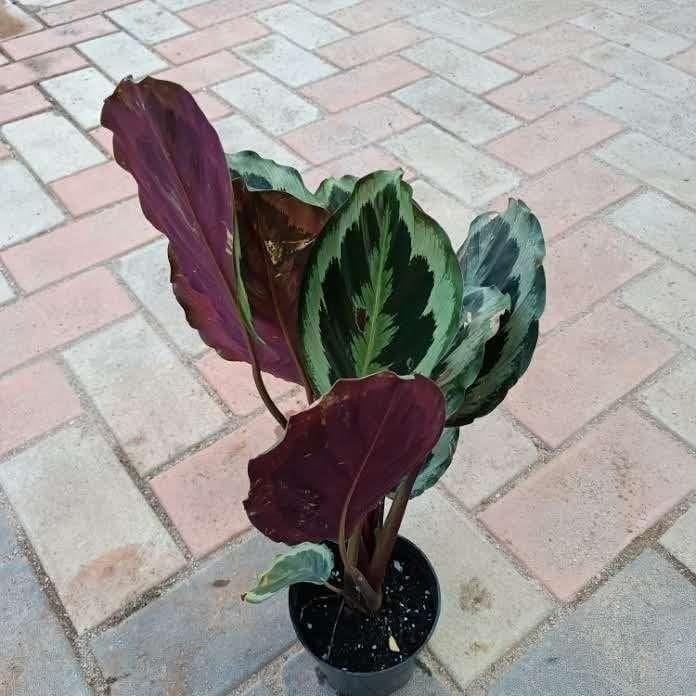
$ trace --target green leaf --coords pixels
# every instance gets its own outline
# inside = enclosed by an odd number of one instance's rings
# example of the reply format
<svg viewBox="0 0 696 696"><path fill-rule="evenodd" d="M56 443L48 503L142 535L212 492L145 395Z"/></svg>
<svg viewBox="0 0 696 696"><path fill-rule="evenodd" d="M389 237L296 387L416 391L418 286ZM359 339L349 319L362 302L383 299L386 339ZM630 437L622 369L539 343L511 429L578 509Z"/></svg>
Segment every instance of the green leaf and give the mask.
<svg viewBox="0 0 696 696"><path fill-rule="evenodd" d="M328 178L322 181L317 189L315 196L327 210L333 213L347 201L352 193L358 180L357 176L347 175L339 178Z"/></svg>
<svg viewBox="0 0 696 696"><path fill-rule="evenodd" d="M465 287L458 332L450 348L436 369L433 377L444 393L447 403L448 415L455 413L464 400L466 392L480 372L483 362L486 343L499 329L501 315L510 309L510 298L495 288L477 287Z"/></svg>
<svg viewBox="0 0 696 696"><path fill-rule="evenodd" d="M269 569L262 574L258 576L256 586L248 592L242 595L243 601L254 604L261 603L292 584L302 582L321 584L328 580L334 567L334 559L331 550L324 545L306 542L293 547L286 553L275 556Z"/></svg>
<svg viewBox="0 0 696 696"><path fill-rule="evenodd" d="M359 179L350 197L326 224L314 245L305 273L300 302L300 337L306 371L316 391L325 394L338 378L362 377L385 369L401 375L417 373L429 376L457 332L462 296L462 277L447 235L437 223L412 204L412 189L401 180L401 171L380 171Z"/></svg>
<svg viewBox="0 0 696 696"><path fill-rule="evenodd" d="M444 430L440 438L423 465L416 480L410 497L413 498L418 496L436 484L438 480L442 477L450 465L457 446L459 435L459 428L453 427Z"/></svg>
<svg viewBox="0 0 696 696"><path fill-rule="evenodd" d="M468 238L458 253L459 260L465 285L492 286L510 298L510 311L501 317L498 332L486 343L480 371L471 385L463 395L455 413L448 418L448 425L465 425L493 410L522 375L529 365L538 338L538 323L545 306L545 278L542 265L545 249L541 226L538 220L522 201L510 199L504 214L487 213L478 217L472 222Z"/></svg>

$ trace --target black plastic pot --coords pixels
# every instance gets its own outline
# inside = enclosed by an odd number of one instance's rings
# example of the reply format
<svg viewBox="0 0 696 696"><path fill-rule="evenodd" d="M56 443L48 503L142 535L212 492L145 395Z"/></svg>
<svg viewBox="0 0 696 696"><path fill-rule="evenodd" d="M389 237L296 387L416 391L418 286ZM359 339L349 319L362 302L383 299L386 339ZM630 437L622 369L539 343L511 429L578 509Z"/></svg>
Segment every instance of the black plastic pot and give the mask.
<svg viewBox="0 0 696 696"><path fill-rule="evenodd" d="M416 658L431 637L436 627L439 616L441 601L439 583L435 572L428 559L417 546L404 537L398 537L393 556L400 559L412 558L423 566L432 579L430 591L435 598L436 606L436 615L430 632L419 648L399 664L377 672L351 672L332 666L315 653L309 646L299 621L301 608L299 599L303 583L291 586L289 592L289 605L290 617L298 639L305 649L314 659L318 668L326 677L330 685L342 696L388 696L407 684L413 675L416 667Z"/></svg>

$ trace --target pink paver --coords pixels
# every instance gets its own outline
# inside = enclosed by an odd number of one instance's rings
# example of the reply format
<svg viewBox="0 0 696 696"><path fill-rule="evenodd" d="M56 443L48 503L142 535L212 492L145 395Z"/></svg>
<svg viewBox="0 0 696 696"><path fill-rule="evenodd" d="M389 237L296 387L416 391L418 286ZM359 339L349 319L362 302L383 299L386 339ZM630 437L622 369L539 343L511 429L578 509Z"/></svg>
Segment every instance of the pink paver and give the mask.
<svg viewBox="0 0 696 696"><path fill-rule="evenodd" d="M241 17L236 19L214 25L206 29L198 31L157 44L155 48L160 54L175 64L184 63L220 50L248 42L265 35L270 32L266 27L250 17Z"/></svg>
<svg viewBox="0 0 696 696"><path fill-rule="evenodd" d="M30 85L11 92L0 94L0 124L16 120L37 112L50 108L50 104L38 90L33 86Z"/></svg>
<svg viewBox="0 0 696 696"><path fill-rule="evenodd" d="M232 110L228 104L222 102L221 100L205 91L195 92L194 97L198 105L204 113L208 120L213 121L226 115L232 114Z"/></svg>
<svg viewBox="0 0 696 696"><path fill-rule="evenodd" d="M428 75L427 71L397 56L389 56L313 83L302 89L303 94L331 112L336 112L402 87Z"/></svg>
<svg viewBox="0 0 696 696"><path fill-rule="evenodd" d="M521 199L533 210L541 222L546 240L549 241L578 222L628 195L637 189L638 185L612 169L593 159L588 155L584 154L557 167L538 178L523 184L511 194ZM493 208L498 209L505 202L501 198Z"/></svg>
<svg viewBox="0 0 696 696"><path fill-rule="evenodd" d="M157 232L143 216L137 198L119 204L78 221L68 223L22 245L17 245L0 256L23 289L31 291L92 265L128 251L158 236Z"/></svg>
<svg viewBox="0 0 696 696"><path fill-rule="evenodd" d="M109 271L100 267L16 302L0 310L0 335L5 337L0 357L0 373L6 371L50 350L58 347L131 312L134 308L125 291L118 285Z"/></svg>
<svg viewBox="0 0 696 696"><path fill-rule="evenodd" d="M253 381L250 366L245 363L225 361L214 352L210 352L197 361L196 365L206 379L235 414L241 416L249 415L263 406ZM275 399L291 390L295 385L269 375L263 375L264 383L271 397Z"/></svg>
<svg viewBox="0 0 696 696"><path fill-rule="evenodd" d="M589 92L611 82L612 78L575 60L564 59L546 67L509 85L504 86L486 95L488 101L527 120L533 120L556 108L567 104Z"/></svg>
<svg viewBox="0 0 696 696"><path fill-rule="evenodd" d="M57 50L0 67L0 90L9 90L44 79L48 78L86 66L88 62L72 48L62 48Z"/></svg>
<svg viewBox="0 0 696 696"><path fill-rule="evenodd" d="M52 189L72 214L77 216L119 201L137 194L137 186L133 178L118 165L114 162L109 162L56 181L51 184Z"/></svg>
<svg viewBox="0 0 696 696"><path fill-rule="evenodd" d="M487 146L488 151L505 161L530 174L538 174L546 169L587 149L624 129L624 125L585 106L574 105L548 114L533 123L504 136Z"/></svg>
<svg viewBox="0 0 696 696"><path fill-rule="evenodd" d="M112 144L113 134L107 129L101 126L89 132L91 136L107 154L113 157L113 148Z"/></svg>
<svg viewBox="0 0 696 696"><path fill-rule="evenodd" d="M696 46L672 58L668 61L675 67L690 73L696 75Z"/></svg>
<svg viewBox="0 0 696 696"><path fill-rule="evenodd" d="M401 18L413 12L408 3L401 0L365 0L358 4L335 12L329 16L334 21L355 33Z"/></svg>
<svg viewBox="0 0 696 696"><path fill-rule="evenodd" d="M621 308L607 302L598 306L589 314L550 338L537 348L531 366L521 381L510 392L505 402L510 412L528 428L552 447L556 447L621 397L637 386L675 355L676 347L666 336L651 327L630 310Z"/></svg>
<svg viewBox="0 0 696 696"><path fill-rule="evenodd" d="M566 451L540 469L480 515L480 520L561 599L568 600L611 561L626 545L651 526L683 498L696 484L696 468L686 448L646 419L624 406Z"/></svg>
<svg viewBox="0 0 696 696"><path fill-rule="evenodd" d="M273 5L280 4L279 0L211 0L213 1L193 7L180 13L180 17L186 22L196 27L203 28L230 19L246 15Z"/></svg>
<svg viewBox="0 0 696 696"><path fill-rule="evenodd" d="M191 91L195 91L215 83L220 82L250 71L249 67L227 51L221 51L156 74L158 78L179 83Z"/></svg>
<svg viewBox="0 0 696 696"><path fill-rule="evenodd" d="M594 220L585 223L571 234L550 244L547 248L547 259L545 263L547 286L547 304L541 320L542 331L547 332L559 324L575 317L608 294L651 266L657 260L655 255L614 228L602 222Z"/></svg>
<svg viewBox="0 0 696 696"><path fill-rule="evenodd" d="M54 361L49 359L32 364L0 379L0 413L2 413L2 428L0 428L0 456L59 425L81 414L81 407L79 398L68 382L62 370Z"/></svg>

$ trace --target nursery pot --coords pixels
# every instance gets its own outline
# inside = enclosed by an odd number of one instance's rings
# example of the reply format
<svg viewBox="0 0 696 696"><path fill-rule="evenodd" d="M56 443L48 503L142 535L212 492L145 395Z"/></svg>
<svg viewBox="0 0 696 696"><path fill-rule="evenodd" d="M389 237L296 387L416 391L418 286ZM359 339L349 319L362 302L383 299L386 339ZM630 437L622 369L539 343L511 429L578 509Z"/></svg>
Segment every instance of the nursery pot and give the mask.
<svg viewBox="0 0 696 696"><path fill-rule="evenodd" d="M303 607L312 596L320 597L326 592L321 586L304 583L297 583L289 588L289 610L292 623L299 640L305 649L314 659L319 670L326 678L329 684L342 696L388 696L408 683L415 671L417 656L433 634L439 617L440 607L440 588L436 574L428 559L416 545L404 537L398 537L392 557L392 561L409 563L417 566L425 580L434 605L434 614L431 627L420 643L412 648L402 662L378 671L352 671L347 668L339 668L330 664L313 649L308 637L307 628L301 623L300 618ZM365 645L365 650L369 650L371 646Z"/></svg>

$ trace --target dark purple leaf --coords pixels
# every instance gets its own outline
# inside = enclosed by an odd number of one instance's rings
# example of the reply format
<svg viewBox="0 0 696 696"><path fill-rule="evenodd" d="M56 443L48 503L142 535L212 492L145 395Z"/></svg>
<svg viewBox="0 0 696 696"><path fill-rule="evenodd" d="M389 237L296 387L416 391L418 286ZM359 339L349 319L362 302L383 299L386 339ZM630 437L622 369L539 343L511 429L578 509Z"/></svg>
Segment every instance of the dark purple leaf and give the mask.
<svg viewBox="0 0 696 696"><path fill-rule="evenodd" d="M250 492L244 505L252 523L272 540L293 544L308 541L338 540L340 518L343 507L347 504L346 528L348 536L364 518L405 476L421 466L442 433L445 413L444 398L439 388L424 376L400 377L389 371L362 378L339 380L325 396L305 411L290 417L284 438L274 448L249 462Z"/></svg>

